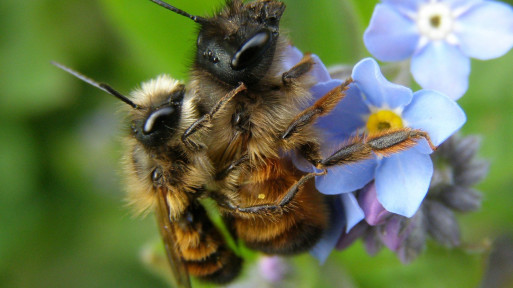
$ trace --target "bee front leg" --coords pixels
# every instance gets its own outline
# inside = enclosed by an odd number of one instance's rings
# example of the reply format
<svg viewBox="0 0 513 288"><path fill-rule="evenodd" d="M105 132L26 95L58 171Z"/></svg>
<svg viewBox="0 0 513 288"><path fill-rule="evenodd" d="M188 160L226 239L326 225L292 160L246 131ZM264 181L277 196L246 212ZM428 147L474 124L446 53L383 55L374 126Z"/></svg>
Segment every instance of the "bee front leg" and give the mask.
<svg viewBox="0 0 513 288"><path fill-rule="evenodd" d="M247 89L244 83L240 83L236 88L232 90L220 99L209 112L193 123L190 127L186 129L181 138L182 142L192 151L197 151L205 149L204 144L195 143L192 139L188 138L197 132L209 127L212 120L218 112L222 110L231 99L241 92Z"/></svg>
<svg viewBox="0 0 513 288"><path fill-rule="evenodd" d="M372 158L376 154L385 157L410 148L416 145L420 139L426 139L432 150L436 150L436 146L434 146L426 132L417 129L401 128L403 129L389 130L376 135L366 136L358 136L352 139L350 143L316 164L317 168L324 169L327 167L338 165L345 165L358 162L363 160Z"/></svg>
<svg viewBox="0 0 513 288"><path fill-rule="evenodd" d="M231 202L227 201L224 203L226 204L225 208L229 208L235 212L247 214L259 214L266 213L277 214L282 215L288 204L293 200L296 195L300 190L302 186L315 177L324 175L328 172L324 169L322 172L316 173L309 173L303 176L292 186L288 190L278 204L266 204L250 206L245 207L241 207Z"/></svg>
<svg viewBox="0 0 513 288"><path fill-rule="evenodd" d="M312 68L315 63L314 62L310 54L305 54L302 60L293 67L288 71L282 74L282 80L284 85L286 86L290 86L296 82L301 81L301 76L303 76L307 74Z"/></svg>
<svg viewBox="0 0 513 288"><path fill-rule="evenodd" d="M249 156L246 152L240 159L234 161L222 170L216 173L215 178L218 181L223 180L228 177L228 175L236 169L240 168L241 166L249 161Z"/></svg>
<svg viewBox="0 0 513 288"><path fill-rule="evenodd" d="M300 135L304 127L306 127L314 123L317 118L325 115L331 112L336 106L345 96L345 92L348 88L351 82L352 84L352 79L348 79L341 85L336 87L330 91L325 95L319 99L311 106L304 110L299 114L295 118L284 132L281 137L282 140L286 140L290 138L295 135Z"/></svg>

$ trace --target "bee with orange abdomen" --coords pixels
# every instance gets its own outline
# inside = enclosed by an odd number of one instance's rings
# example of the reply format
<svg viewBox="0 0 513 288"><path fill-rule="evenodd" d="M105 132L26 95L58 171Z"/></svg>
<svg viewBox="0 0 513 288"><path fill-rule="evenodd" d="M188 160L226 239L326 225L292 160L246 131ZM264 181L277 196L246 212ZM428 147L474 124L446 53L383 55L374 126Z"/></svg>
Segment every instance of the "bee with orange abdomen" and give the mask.
<svg viewBox="0 0 513 288"><path fill-rule="evenodd" d="M195 61L192 68L190 82L184 85L164 76L146 83L129 98L124 96L109 86L95 82L61 65L56 65L81 79L117 97L129 105L128 115L131 129L126 141L128 147L125 161L127 166L129 198L139 212L151 207L155 208L172 271L180 287L190 287L188 274L213 282L226 283L236 277L240 270L241 259L229 249L220 234L212 225L198 199L208 197L215 200L235 237L244 241L248 247L270 254L293 254L310 250L318 241L329 224L331 209L329 198L316 190L313 178L326 172L328 166L349 164L373 157L373 153L387 154L413 146L417 140L428 136L422 131L399 129L368 138L360 137L324 159L320 154L323 135L313 125L316 119L331 112L340 101L351 80L332 90L309 106L312 96L309 89L316 83L312 73L317 62L309 53L291 65L286 61L292 50L286 37L280 35L279 22L285 7L283 3L275 0L259 0L247 3L237 0L227 1L226 6L221 12L209 18L191 15L159 0L150 0L200 24ZM301 155L321 172L305 173L295 167L292 160L294 154Z"/></svg>
<svg viewBox="0 0 513 288"><path fill-rule="evenodd" d="M372 138L355 138L353 142L323 160L320 154L322 135L313 125L316 119L330 112L341 100L351 80L336 88L317 100L312 106L304 108L313 99L309 89L316 83L311 73L317 63L309 53L292 65L285 64L292 50L286 37L280 35L279 23L285 8L284 3L274 0L261 0L245 3L240 0L227 1L224 9L212 17L206 18L192 15L159 0L150 1L191 19L200 25L194 62L188 87L196 106L204 112L215 106L242 83L248 88L237 95L213 118L206 113L183 134L184 139L201 127L210 126L210 137L206 138L205 146L207 154L213 165L215 182L207 185L211 197L216 199L223 213L234 219L235 234L251 248L272 254L293 254L308 250L316 243L329 223L330 209L326 197L317 191L312 181L314 177L323 173L302 173L294 167L290 155L296 153L303 156L318 169L326 171L326 167L353 163L373 157L374 153L387 154L413 146L418 139L428 137L424 132L404 129L393 130Z"/></svg>
<svg viewBox="0 0 513 288"><path fill-rule="evenodd" d="M55 63L55 65L94 86L103 90L117 97L127 104L127 112L130 125L130 132L126 139L125 169L127 174L127 185L130 202L137 212L141 213L150 209L155 209L170 264L178 286L190 288L189 273L201 279L217 283L227 283L237 276L241 268L241 259L228 248L222 236L207 216L205 209L197 200L204 196L204 185L211 181L213 168L205 153L196 151L201 144L201 130L196 131L196 135L191 135L184 143L181 137L185 130L198 119L199 112L193 101L187 95L184 85L166 75L160 76L153 80L143 83L141 89L135 90L130 99L105 84L98 83L62 65ZM224 98L228 101L234 94L229 94ZM217 110L222 109L220 105Z"/></svg>

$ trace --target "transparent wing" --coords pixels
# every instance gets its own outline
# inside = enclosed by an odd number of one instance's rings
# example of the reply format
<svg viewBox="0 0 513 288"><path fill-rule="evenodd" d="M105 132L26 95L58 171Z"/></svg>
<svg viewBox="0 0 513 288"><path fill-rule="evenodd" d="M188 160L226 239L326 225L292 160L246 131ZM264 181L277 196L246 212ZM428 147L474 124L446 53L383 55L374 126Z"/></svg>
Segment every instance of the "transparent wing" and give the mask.
<svg viewBox="0 0 513 288"><path fill-rule="evenodd" d="M162 238L164 242L166 252L175 283L174 287L181 288L191 288L190 278L186 268L181 261L181 254L176 245L176 238L174 225L171 222L169 216L169 208L166 199L165 194L168 191L164 189L158 189L156 213Z"/></svg>

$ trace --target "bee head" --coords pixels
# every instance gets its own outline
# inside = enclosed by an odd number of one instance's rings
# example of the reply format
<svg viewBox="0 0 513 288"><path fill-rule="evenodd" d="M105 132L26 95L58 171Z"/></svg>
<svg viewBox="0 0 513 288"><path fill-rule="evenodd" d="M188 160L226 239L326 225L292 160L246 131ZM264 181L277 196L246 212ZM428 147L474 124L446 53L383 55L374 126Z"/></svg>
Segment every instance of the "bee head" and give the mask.
<svg viewBox="0 0 513 288"><path fill-rule="evenodd" d="M134 137L144 146L149 149L162 147L170 139L176 135L176 131L179 127L182 114L182 105L185 92L185 86L165 75L162 75L157 78L148 82L142 84L142 88L133 93L134 102L141 108L131 110L130 116L131 120L131 130Z"/></svg>
<svg viewBox="0 0 513 288"><path fill-rule="evenodd" d="M132 135L145 147L149 149L158 148L163 145L176 134L182 119L182 105L185 93L185 86L179 82L166 75L161 75L154 79L147 82L143 83L141 89L134 91L131 99L125 96L107 84L98 82L74 70L56 62L52 62L52 64L85 82L114 96L130 106L129 117L131 120L131 127Z"/></svg>
<svg viewBox="0 0 513 288"><path fill-rule="evenodd" d="M275 1L260 1L244 4L240 1L228 2L226 10L202 24L199 32L197 41L196 66L205 69L223 82L233 85L242 82L248 85L255 84L266 75L272 63L279 34L279 22L285 7L283 3Z"/></svg>
<svg viewBox="0 0 513 288"><path fill-rule="evenodd" d="M187 17L201 25L198 35L195 59L195 68L207 71L221 81L231 85L236 85L240 82L250 85L258 83L268 72L273 61L276 45L279 35L279 23L285 8L284 3L273 0L261 0L245 4L240 0L228 0L225 9L210 19L191 15L159 0L150 0L174 12Z"/></svg>

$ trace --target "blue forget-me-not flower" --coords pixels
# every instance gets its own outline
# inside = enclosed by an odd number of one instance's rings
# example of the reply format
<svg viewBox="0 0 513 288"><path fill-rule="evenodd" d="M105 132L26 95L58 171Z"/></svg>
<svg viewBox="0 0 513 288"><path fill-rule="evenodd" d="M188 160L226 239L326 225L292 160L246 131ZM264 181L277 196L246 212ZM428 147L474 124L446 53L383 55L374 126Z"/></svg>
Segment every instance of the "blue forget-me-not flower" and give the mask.
<svg viewBox="0 0 513 288"><path fill-rule="evenodd" d="M369 58L361 61L354 68L352 75L354 81L347 91L346 96L328 116L320 118L316 126L325 131L323 152L329 156L329 149L346 142L357 133L376 134L385 129L398 129L406 127L428 132L434 145L438 145L459 129L467 119L461 108L452 100L439 92L424 90L414 93L408 88L387 81L382 74L375 60ZM377 157L352 165L331 167L327 175L316 177L316 187L322 193L332 195L341 194L332 203L337 214L332 217L332 224L322 239L311 252L322 261L328 256L344 229L346 233L365 216L353 192L375 179L378 200L388 212L410 217L416 212L428 190L433 172L433 166L429 155L432 151L427 141L421 140L416 147L385 158ZM316 63L312 71L317 83L311 90L315 99L321 97L335 87L342 84L342 80L332 79L324 65L317 56L311 55ZM300 159L295 159L296 166L305 171L313 171L313 167ZM290 54L300 58L302 53L291 46Z"/></svg>
<svg viewBox="0 0 513 288"><path fill-rule="evenodd" d="M380 61L398 61L411 58L411 72L415 80L424 88L437 90L456 100L464 94L468 87L468 77L470 73L470 58L486 60L502 56L513 47L513 10L510 6L500 2L481 0L383 0L375 8L370 24L364 35L364 42L370 53Z"/></svg>
<svg viewBox="0 0 513 288"><path fill-rule="evenodd" d="M448 97L436 91L424 90L413 93L409 88L391 83L384 78L375 60L367 58L355 65L352 75L354 81L346 92L346 96L328 116L319 119L317 126L326 132L326 143L333 145L343 143L357 133L374 134L388 129L413 128L427 132L435 146L439 145L462 126L466 120L465 114L457 104ZM361 188L371 181L375 181L377 197L379 201L387 211L407 217L413 216L427 193L433 172L433 165L429 155L432 151L426 140L421 139L415 147L384 158L378 157L353 165L331 167L327 175L316 177L316 187L320 192L331 195L351 192ZM322 83L313 89L314 95L318 96L331 87ZM325 154L330 148L324 148Z"/></svg>

